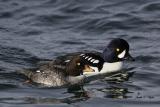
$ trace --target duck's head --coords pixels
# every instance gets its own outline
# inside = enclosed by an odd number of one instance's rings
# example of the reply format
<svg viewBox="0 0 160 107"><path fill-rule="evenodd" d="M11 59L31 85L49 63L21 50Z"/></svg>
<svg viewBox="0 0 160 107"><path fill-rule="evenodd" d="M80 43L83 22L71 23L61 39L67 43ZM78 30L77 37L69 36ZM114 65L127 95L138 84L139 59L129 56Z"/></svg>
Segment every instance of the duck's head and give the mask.
<svg viewBox="0 0 160 107"><path fill-rule="evenodd" d="M68 64L67 62L66 69L67 75L72 76L78 76L83 75L84 72L94 72L94 70L89 67L90 66L86 64L81 61L82 60L80 56L75 56L75 58L74 56Z"/></svg>
<svg viewBox="0 0 160 107"><path fill-rule="evenodd" d="M115 39L113 39L107 46L104 50L102 54L102 56L105 62L114 63L112 62L117 62L125 60L130 60L134 61L133 57L130 55L129 50L129 45L127 41L123 39L117 38Z"/></svg>

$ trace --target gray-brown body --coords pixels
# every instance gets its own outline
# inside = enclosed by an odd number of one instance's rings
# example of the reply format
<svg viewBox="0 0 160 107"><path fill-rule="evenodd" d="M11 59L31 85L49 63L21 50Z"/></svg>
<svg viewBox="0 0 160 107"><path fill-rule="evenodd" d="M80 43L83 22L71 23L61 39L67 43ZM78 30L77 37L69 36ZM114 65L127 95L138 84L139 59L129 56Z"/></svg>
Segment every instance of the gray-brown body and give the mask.
<svg viewBox="0 0 160 107"><path fill-rule="evenodd" d="M64 63L64 60L55 60L49 61L45 63L41 64L36 68L32 69L24 69L18 72L24 75L33 82L36 83L40 83L49 86L61 86L66 85L75 84L83 82L84 77L82 76L80 76L80 72L82 72L83 66L77 66L75 62L79 60L79 58L75 57L73 57L69 63Z"/></svg>

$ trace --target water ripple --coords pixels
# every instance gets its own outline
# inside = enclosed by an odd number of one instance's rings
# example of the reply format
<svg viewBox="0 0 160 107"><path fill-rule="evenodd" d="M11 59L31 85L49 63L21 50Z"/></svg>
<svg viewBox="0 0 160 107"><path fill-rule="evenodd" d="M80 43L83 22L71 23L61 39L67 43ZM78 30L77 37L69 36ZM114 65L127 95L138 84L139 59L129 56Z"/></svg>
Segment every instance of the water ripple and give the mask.
<svg viewBox="0 0 160 107"><path fill-rule="evenodd" d="M68 0L27 0L1 0L0 3L0 81L1 93L0 102L2 106L8 106L12 105L17 107L23 104L44 105L51 106L48 104L57 104L57 106L93 106L97 105L105 107L107 104L115 106L124 106L124 101L127 106L149 106L159 104L160 95L159 94L159 78L160 46L159 42L160 38L159 33L160 35L160 22L159 18L160 2L156 0L119 0L121 1L113 0ZM67 89L65 88L57 89L49 88L51 89L37 88L36 86L24 84L24 78L20 76L16 76L15 71L27 67L32 67L36 65L36 63L44 58L53 59L58 56L77 51L88 50L102 51L108 42L112 39L118 37L126 39L130 43L131 52L129 52L135 56L136 61L132 63L127 61L127 66L135 68L127 72L135 72L134 75L127 80L116 83L111 83L101 80L97 80L84 85L77 89Z"/></svg>

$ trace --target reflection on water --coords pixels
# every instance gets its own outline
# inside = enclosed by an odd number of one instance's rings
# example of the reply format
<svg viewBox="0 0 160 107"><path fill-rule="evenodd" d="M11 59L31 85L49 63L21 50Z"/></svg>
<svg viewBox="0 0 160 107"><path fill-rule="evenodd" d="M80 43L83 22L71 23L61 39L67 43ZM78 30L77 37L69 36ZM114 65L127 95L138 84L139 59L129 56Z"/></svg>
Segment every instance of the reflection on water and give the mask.
<svg viewBox="0 0 160 107"><path fill-rule="evenodd" d="M75 85L77 86L72 86L67 89L67 92L63 93L65 94L69 93L73 95L71 97L63 98L54 98L54 96L52 97L22 97L15 98L13 97L4 98L0 98L0 103L15 104L56 104L65 103L70 104L82 101L85 101L94 96L98 96L95 94L99 94L97 92L99 92L103 93L103 96L107 98L119 99L128 98L130 97L126 95L128 92L129 91L125 88L121 87L122 88L118 87L102 88L95 90L94 88L91 92L91 90L87 90L87 88L85 91L85 87L81 86L79 86ZM98 91L96 92L94 91Z"/></svg>
<svg viewBox="0 0 160 107"><path fill-rule="evenodd" d="M119 99L129 98L130 97L125 94L129 93L127 88L123 88L113 87L112 88L108 88L100 90L101 91L105 93L107 95L104 97L108 98Z"/></svg>

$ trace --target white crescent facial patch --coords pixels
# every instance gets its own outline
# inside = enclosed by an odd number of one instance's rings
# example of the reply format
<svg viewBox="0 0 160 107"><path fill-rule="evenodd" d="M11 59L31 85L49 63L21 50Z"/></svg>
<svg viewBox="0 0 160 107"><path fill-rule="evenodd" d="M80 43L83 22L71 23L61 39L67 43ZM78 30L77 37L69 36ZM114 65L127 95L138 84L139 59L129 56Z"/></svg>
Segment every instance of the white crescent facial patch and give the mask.
<svg viewBox="0 0 160 107"><path fill-rule="evenodd" d="M123 52L119 54L118 57L119 58L124 58L125 54L126 54L126 50L123 50L125 51L121 51Z"/></svg>

